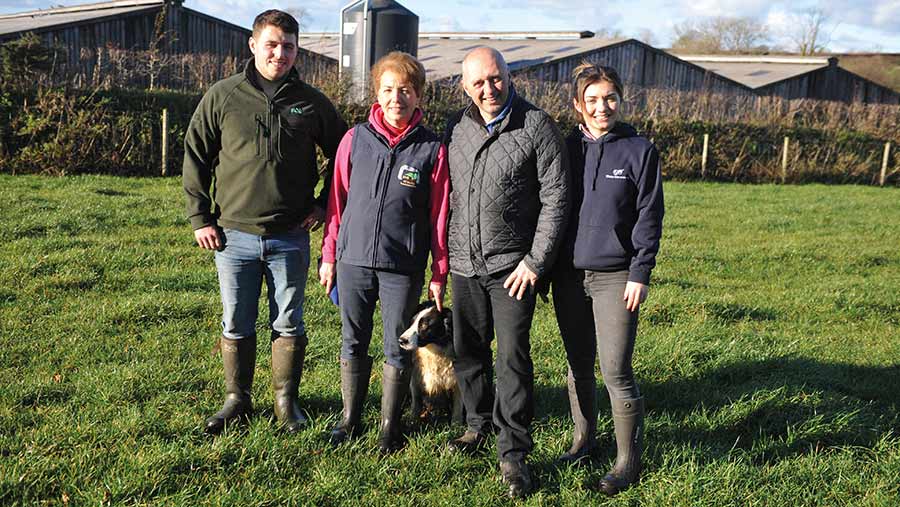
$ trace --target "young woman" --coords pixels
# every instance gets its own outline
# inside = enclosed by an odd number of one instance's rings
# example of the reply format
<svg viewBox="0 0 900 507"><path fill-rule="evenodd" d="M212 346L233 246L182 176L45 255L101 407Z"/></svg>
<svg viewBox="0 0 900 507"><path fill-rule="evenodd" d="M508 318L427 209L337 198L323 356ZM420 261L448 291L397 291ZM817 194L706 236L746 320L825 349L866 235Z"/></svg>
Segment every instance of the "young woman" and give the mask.
<svg viewBox="0 0 900 507"><path fill-rule="evenodd" d="M356 126L344 136L337 151L333 181L330 190L322 250L323 260L319 273L321 283L329 294L336 282L342 323L341 374L343 419L331 432L331 442L336 445L358 432L363 403L367 395L372 359L368 354L376 301L381 300L384 356L379 446L384 453L399 449L403 444L400 423L402 404L409 387L410 357L399 345L398 338L408 325L420 295L429 251L432 257L432 276L427 293L441 309L448 270L446 231L449 205L449 182L446 152L439 136L421 125L422 113L418 106L425 82L425 68L413 57L403 52L393 52L378 60L372 70L372 79L377 97L367 121Z"/></svg>
<svg viewBox="0 0 900 507"><path fill-rule="evenodd" d="M574 425L573 445L560 459L564 462L575 462L589 455L596 448L595 434L597 417L594 363L599 354L603 379L610 396L617 446L617 457L614 467L600 482L600 488L609 495L614 495L638 479L642 444L644 404L633 375L632 360L640 305L646 298L660 240L664 208L659 156L655 146L619 119L624 87L616 70L585 62L573 72L574 108L582 122L567 139L575 192L569 228L552 280L555 311L568 359L568 392Z"/></svg>

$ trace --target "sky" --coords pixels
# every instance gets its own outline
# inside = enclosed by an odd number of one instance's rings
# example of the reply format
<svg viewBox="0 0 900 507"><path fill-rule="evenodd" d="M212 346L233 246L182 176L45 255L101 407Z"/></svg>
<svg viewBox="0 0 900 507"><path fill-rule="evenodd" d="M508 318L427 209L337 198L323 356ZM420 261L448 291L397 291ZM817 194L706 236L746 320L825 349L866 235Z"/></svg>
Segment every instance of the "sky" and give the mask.
<svg viewBox="0 0 900 507"><path fill-rule="evenodd" d="M751 0L611 0L591 2L576 0L403 0L402 4L420 17L420 31L579 31L584 30L614 32L640 39L658 47L668 47L674 37L674 27L686 21L701 21L705 18L720 16L750 17L767 26L771 35L771 45L788 48L790 30L798 24L797 17L804 9L820 7L830 14L826 27L827 47L831 52L887 52L900 53L900 0L833 0L825 2L817 0L775 1ZM269 8L305 8L308 14L304 20L305 32L338 31L340 9L350 0L318 0L310 3L300 0L274 1L250 0L185 0L184 6L249 28L256 13ZM0 0L0 14L47 8L53 6L92 3L98 0Z"/></svg>

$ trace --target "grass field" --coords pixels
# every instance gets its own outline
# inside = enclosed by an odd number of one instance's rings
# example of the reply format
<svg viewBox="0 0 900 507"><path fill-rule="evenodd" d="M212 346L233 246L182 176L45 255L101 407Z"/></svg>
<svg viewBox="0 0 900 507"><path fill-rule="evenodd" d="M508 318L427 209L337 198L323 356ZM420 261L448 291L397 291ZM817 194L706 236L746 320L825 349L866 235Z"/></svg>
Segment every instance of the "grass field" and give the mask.
<svg viewBox="0 0 900 507"><path fill-rule="evenodd" d="M507 505L493 455L472 459L445 453L442 445L460 429L433 425L415 430L405 451L383 458L375 451L381 376L374 374L365 416L369 431L354 443L332 450L325 437L339 416L339 317L318 286L309 286L306 319L311 339L301 396L313 423L296 437L280 434L273 425L268 353L261 347L253 391L258 413L246 427L211 440L200 433L200 422L219 407L222 398L221 361L210 352L219 328L217 284L211 255L193 246L178 179L0 177L0 505ZM592 468L556 468L553 459L568 447L570 426L564 388L566 365L551 306L539 304L532 335L537 397L533 462L541 487L524 505L900 506L900 190L851 186L755 186L667 183L667 212L662 249L649 300L643 308L634 366L648 407L643 483L611 500L591 488L614 460L608 401L601 402L600 437L605 450ZM380 335L371 350L380 359Z"/></svg>

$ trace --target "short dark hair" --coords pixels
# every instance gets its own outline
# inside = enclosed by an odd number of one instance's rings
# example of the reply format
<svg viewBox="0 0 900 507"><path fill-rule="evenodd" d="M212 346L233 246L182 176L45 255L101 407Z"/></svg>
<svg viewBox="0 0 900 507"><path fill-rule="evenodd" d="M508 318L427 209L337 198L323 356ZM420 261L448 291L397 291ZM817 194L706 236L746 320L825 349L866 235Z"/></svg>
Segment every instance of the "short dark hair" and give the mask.
<svg viewBox="0 0 900 507"><path fill-rule="evenodd" d="M584 101L584 94L587 87L597 82L606 81L612 84L619 97L624 98L624 86L616 70L613 67L605 66L585 61L574 69L573 74L573 82L572 90L574 94L574 98L578 103L583 105Z"/></svg>
<svg viewBox="0 0 900 507"><path fill-rule="evenodd" d="M252 32L253 37L257 37L267 26L274 26L289 34L299 35L299 25L296 19L290 14L286 12L274 9L269 9L257 15L253 23Z"/></svg>

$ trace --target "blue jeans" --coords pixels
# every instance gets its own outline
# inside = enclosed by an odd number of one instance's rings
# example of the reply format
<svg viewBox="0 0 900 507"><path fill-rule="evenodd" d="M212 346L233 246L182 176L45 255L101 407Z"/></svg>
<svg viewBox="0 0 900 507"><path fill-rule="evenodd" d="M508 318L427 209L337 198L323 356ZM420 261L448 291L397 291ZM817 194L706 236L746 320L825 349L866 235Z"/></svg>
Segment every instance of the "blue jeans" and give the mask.
<svg viewBox="0 0 900 507"><path fill-rule="evenodd" d="M269 323L273 338L279 336L299 336L305 334L303 315L304 293L310 259L309 233L300 227L290 232L268 236L260 236L231 229L223 229L224 247L215 254L223 310L222 325L224 337L231 339L241 339L255 336L262 279L266 281L269 309Z"/></svg>

